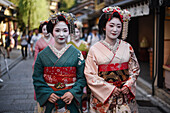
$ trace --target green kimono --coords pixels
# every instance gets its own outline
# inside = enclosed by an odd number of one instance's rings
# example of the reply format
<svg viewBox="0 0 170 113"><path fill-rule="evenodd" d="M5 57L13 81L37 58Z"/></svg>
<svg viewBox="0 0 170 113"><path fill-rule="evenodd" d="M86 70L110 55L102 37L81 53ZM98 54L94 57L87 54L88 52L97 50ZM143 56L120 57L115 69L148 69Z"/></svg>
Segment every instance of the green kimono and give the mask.
<svg viewBox="0 0 170 113"><path fill-rule="evenodd" d="M79 44L75 44L77 43L73 40L71 41L67 44L71 44L79 50L81 51L85 59L87 57L88 49L89 51L88 45L85 41L81 40L80 40Z"/></svg>
<svg viewBox="0 0 170 113"><path fill-rule="evenodd" d="M67 105L67 109L70 110L71 113L79 113L80 109L82 96L83 92L83 88L86 84L86 80L84 74L84 66L85 62L80 51L75 48L73 45L67 47L67 48L60 57L55 54L55 53L50 46L48 46L42 51L38 54L35 64L34 69L33 78L33 82L35 90L37 101L39 102L40 106L46 106L46 110L45 113L51 113L52 109L56 106L54 104L48 101L49 96L53 93L60 97L64 95L64 93L69 92L67 91L71 92L74 97L71 103L72 104ZM55 91L50 87L49 87L44 79L44 68L47 67L76 67L76 79L77 79L75 83L72 87L71 89L56 91ZM58 108L61 108L65 106L65 102L61 100L57 100L56 103L58 104ZM57 60L57 64L56 62Z"/></svg>

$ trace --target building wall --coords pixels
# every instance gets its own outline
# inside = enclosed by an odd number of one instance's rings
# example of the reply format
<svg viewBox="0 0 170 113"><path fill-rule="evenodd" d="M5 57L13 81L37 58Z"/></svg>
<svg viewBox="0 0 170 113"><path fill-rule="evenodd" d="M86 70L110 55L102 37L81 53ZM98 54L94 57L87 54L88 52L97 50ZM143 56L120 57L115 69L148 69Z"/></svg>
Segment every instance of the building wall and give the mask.
<svg viewBox="0 0 170 113"><path fill-rule="evenodd" d="M143 37L147 37L146 38L149 44L149 47L153 47L153 15L149 15L145 16L139 17L139 45Z"/></svg>

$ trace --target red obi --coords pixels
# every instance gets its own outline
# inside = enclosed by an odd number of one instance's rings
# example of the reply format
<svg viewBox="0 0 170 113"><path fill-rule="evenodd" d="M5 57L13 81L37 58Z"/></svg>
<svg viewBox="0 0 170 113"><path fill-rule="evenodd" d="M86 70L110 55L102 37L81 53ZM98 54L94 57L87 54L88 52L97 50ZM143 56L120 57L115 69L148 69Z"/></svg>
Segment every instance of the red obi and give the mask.
<svg viewBox="0 0 170 113"><path fill-rule="evenodd" d="M63 90L67 89L71 89L74 84L75 81L76 83L76 67L45 67L44 70L44 79L48 85L50 87L55 91Z"/></svg>

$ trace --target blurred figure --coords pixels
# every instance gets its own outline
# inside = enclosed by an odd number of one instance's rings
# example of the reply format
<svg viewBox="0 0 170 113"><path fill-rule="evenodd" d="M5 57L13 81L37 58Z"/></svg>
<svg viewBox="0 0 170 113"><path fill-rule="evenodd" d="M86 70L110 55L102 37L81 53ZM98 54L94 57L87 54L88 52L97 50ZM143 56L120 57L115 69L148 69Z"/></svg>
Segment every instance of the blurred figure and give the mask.
<svg viewBox="0 0 170 113"><path fill-rule="evenodd" d="M28 38L28 53L30 58L32 54L31 51L32 51L31 48L31 43L30 43L33 35L33 31L31 31L33 30L29 31Z"/></svg>
<svg viewBox="0 0 170 113"><path fill-rule="evenodd" d="M21 50L23 59L26 59L27 55L27 51L28 41L27 43L28 39L28 35L27 37L25 32L26 31L24 31L21 37ZM25 53L24 51L25 49Z"/></svg>
<svg viewBox="0 0 170 113"><path fill-rule="evenodd" d="M38 29L33 30L35 31L35 33L32 38L30 44L31 42L32 53L33 51L33 56L34 58L35 51L35 47L37 40L39 40L41 37L41 33L40 35Z"/></svg>
<svg viewBox="0 0 170 113"><path fill-rule="evenodd" d="M73 39L67 44L71 44L79 50L81 51L84 58L85 59L87 55L88 49L89 49L88 46L87 42L83 41L85 40L80 40L81 34L81 29L75 22L75 36L74 34Z"/></svg>
<svg viewBox="0 0 170 113"><path fill-rule="evenodd" d="M8 32L3 33L5 34L5 48L7 52L7 58L10 58L10 53L11 47L10 49L11 40L9 34L8 36Z"/></svg>
<svg viewBox="0 0 170 113"><path fill-rule="evenodd" d="M16 29L13 35L14 43L14 48L17 48L18 39L17 41L18 37L17 31Z"/></svg>
<svg viewBox="0 0 170 113"><path fill-rule="evenodd" d="M33 66L32 66L34 70L34 66L38 53L41 51L49 45L54 45L55 41L54 38L50 35L51 34L47 32L47 27L48 21L44 21L43 23L42 21L39 27L39 33L42 33L42 37L36 42L35 48L35 52Z"/></svg>
<svg viewBox="0 0 170 113"><path fill-rule="evenodd" d="M93 26L92 29L92 33L89 34L87 39L87 43L88 43L90 47L96 43L97 42L101 40L101 38L98 32L99 28L98 30L98 26Z"/></svg>
<svg viewBox="0 0 170 113"><path fill-rule="evenodd" d="M83 38L82 36L81 40L87 41L87 38L89 33L88 32L88 28L84 28L83 33Z"/></svg>

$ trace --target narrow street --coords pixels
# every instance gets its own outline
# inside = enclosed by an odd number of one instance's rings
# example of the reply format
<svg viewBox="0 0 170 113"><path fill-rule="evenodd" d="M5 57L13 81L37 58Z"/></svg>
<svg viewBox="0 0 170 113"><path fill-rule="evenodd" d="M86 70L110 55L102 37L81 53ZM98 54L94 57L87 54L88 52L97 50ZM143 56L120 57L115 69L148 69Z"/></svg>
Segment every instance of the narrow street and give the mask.
<svg viewBox="0 0 170 113"><path fill-rule="evenodd" d="M35 108L36 103L33 98L34 98L34 94L32 80L32 66L33 58L27 58L27 60L23 60L18 64L11 70L10 71L10 75L11 79L9 80L7 75L3 76L2 78L4 81L4 83L1 83L0 86L0 113L33 113ZM157 107L150 102L148 98L144 96L141 92L137 90L137 100L139 107L139 112L142 113L166 113L162 111Z"/></svg>

